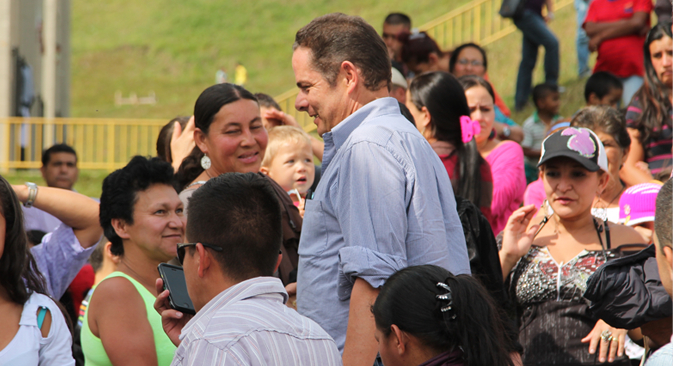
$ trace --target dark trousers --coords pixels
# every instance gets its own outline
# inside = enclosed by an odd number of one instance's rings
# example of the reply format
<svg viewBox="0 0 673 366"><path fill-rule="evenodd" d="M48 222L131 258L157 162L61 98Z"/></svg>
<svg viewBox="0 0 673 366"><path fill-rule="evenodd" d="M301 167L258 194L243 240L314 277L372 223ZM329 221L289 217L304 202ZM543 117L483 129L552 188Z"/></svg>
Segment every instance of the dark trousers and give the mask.
<svg viewBox="0 0 673 366"><path fill-rule="evenodd" d="M526 8L521 16L513 19L517 28L521 30L523 34L522 49L522 57L518 73L516 86L515 103L516 110L522 108L527 102L532 90L532 74L536 64L539 46L542 45L545 49L544 65L545 79L547 83L557 84L559 75L559 43L556 37L548 27L542 17L527 9Z"/></svg>

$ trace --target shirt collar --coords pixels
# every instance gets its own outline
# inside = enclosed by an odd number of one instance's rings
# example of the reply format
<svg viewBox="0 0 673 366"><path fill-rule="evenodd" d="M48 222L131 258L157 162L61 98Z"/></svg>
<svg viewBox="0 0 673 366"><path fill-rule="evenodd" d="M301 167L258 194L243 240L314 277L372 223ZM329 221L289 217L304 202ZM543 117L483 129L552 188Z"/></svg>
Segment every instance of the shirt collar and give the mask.
<svg viewBox="0 0 673 366"><path fill-rule="evenodd" d="M328 132L324 133L322 137L325 143L325 148L322 165L325 171L336 151L338 151L353 131L363 123L366 119L376 117L387 114L395 113L400 114L398 101L391 97L385 97L374 100L362 107L346 118L334 127Z"/></svg>
<svg viewBox="0 0 673 366"><path fill-rule="evenodd" d="M539 123L543 121L539 118L538 112L536 109L533 114L533 120L535 123ZM560 119L560 115L556 114L557 115L554 115L552 119L552 123L553 123L559 119Z"/></svg>
<svg viewBox="0 0 673 366"><path fill-rule="evenodd" d="M289 298L287 293L280 280L274 277L256 277L239 283L223 291L207 303L185 326L181 331L180 340L190 333L195 326L203 319L209 317L220 309L237 302L246 299L265 295L285 304Z"/></svg>

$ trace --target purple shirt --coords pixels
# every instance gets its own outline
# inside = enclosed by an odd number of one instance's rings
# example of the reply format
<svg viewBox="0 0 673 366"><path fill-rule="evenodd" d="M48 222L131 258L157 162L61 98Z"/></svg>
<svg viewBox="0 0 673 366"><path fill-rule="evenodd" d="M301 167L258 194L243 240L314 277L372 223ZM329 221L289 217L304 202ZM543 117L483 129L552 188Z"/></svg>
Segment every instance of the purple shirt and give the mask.
<svg viewBox="0 0 673 366"><path fill-rule="evenodd" d="M72 228L64 224L62 224L53 231L44 236L41 244L31 248L31 252L37 263L38 270L42 273L46 280L48 294L57 299L64 294L72 281L87 261L95 246L85 249L80 244Z"/></svg>

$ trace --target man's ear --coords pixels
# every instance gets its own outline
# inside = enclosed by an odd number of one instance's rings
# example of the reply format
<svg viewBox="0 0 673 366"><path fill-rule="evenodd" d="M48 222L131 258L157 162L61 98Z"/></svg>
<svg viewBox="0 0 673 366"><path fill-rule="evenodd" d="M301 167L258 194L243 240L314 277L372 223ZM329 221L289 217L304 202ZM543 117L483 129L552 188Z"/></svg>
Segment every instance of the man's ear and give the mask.
<svg viewBox="0 0 673 366"><path fill-rule="evenodd" d="M128 224L122 219L121 219L116 218L111 220L111 224L115 231L118 236L123 239L130 239L130 236L127 230L128 230Z"/></svg>
<svg viewBox="0 0 673 366"><path fill-rule="evenodd" d="M277 262L274 268L274 272L278 271L278 269L283 257L283 254L281 253L279 253L278 257Z"/></svg>
<svg viewBox="0 0 673 366"><path fill-rule="evenodd" d="M662 249L662 251L664 255L666 263L670 266L668 267L673 269L673 248L669 246L663 246Z"/></svg>
<svg viewBox="0 0 673 366"><path fill-rule="evenodd" d="M354 64L349 61L344 61L341 65L340 75L339 76L343 82L345 82L348 94L350 94L355 91L358 85L363 82L363 79L361 78L360 71Z"/></svg>
<svg viewBox="0 0 673 366"><path fill-rule="evenodd" d="M197 243L196 247L195 245L196 250L194 253L194 259L197 263L194 263L197 268L199 277L202 278L204 277L206 272L212 267L214 259L211 254L201 243ZM184 248L187 250L189 248ZM188 255L188 253L185 254Z"/></svg>
<svg viewBox="0 0 673 366"><path fill-rule="evenodd" d="M45 181L46 181L46 166L42 165L44 166L40 167L40 171L42 176Z"/></svg>

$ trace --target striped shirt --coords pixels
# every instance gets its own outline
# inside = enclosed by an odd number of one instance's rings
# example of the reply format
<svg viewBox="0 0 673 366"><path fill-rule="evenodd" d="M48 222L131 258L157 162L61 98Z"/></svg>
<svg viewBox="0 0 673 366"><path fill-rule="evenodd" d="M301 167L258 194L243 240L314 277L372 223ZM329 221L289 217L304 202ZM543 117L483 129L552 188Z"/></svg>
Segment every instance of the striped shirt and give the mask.
<svg viewBox="0 0 673 366"><path fill-rule="evenodd" d="M270 277L257 277L237 284L224 291L207 303L184 327L180 336L181 341L171 365L342 365L341 357L334 341L318 324L284 305L288 298L287 294L279 279Z"/></svg>
<svg viewBox="0 0 673 366"><path fill-rule="evenodd" d="M645 158L651 172L654 175L671 166L673 157L672 152L673 141L672 116L670 112L664 119L660 128L654 128L651 136L645 141L641 141L645 154ZM640 120L642 113L642 106L637 97L634 97L627 109L626 116L626 127L632 128L638 130L642 133L642 127Z"/></svg>

